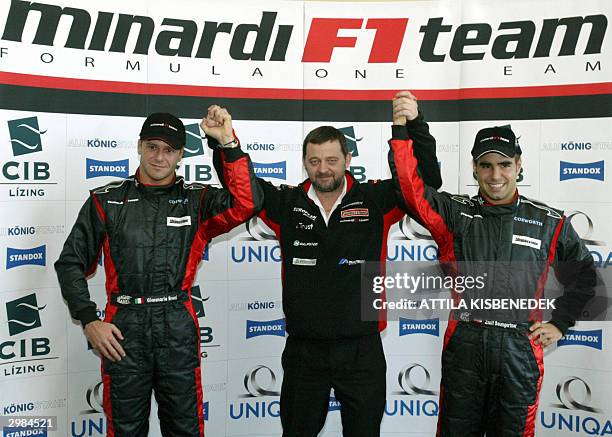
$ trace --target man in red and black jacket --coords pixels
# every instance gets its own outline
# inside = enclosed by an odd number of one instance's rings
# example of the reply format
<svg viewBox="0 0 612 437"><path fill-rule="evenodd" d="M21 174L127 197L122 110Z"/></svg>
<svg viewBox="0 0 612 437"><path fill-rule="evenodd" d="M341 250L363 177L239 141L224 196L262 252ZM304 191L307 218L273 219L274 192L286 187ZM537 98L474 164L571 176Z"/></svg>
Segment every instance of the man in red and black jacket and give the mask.
<svg viewBox="0 0 612 437"><path fill-rule="evenodd" d="M368 262L386 263L388 229L405 214L398 206L398 200L391 180L357 182L347 170L351 160L343 132L330 126L321 126L310 132L303 141L303 163L309 178L296 187L282 186L278 187L259 179L264 195L264 206L259 215L275 233L280 243L282 255L282 298L288 336L282 358L284 373L281 391L280 410L284 437L315 437L323 427L328 410L331 387L340 403L344 436L378 437L386 398L386 365L379 332L386 326L386 321L374 322L363 321L361 315L361 263ZM415 148L420 170L429 185L439 187L441 182L435 151L435 143L420 115L415 111L406 122L415 133Z"/></svg>
<svg viewBox="0 0 612 437"><path fill-rule="evenodd" d="M483 293L471 297L522 299L542 299L549 267L553 266L558 281L564 286L563 295L555 300L551 320L542 323L542 311L517 311L473 312L471 302L451 314L445 336L442 357L442 377L437 435L447 437L503 436L508 437L529 437L534 435L538 398L543 375L543 348L560 339L579 316L586 303L594 294L596 274L593 258L562 212L520 195L515 184L522 165L521 154L514 132L508 127L493 127L479 130L472 151L474 175L479 185L479 194L472 197L435 191L420 174L415 157L416 136L405 125L405 117L411 113L407 108L416 106L416 102L406 93L394 99L394 119L389 160L394 182L408 210L430 231L438 246L440 262L456 275L475 267L489 273Z"/></svg>
<svg viewBox="0 0 612 437"><path fill-rule="evenodd" d="M125 437L144 436L148 433L151 390L155 391L163 436L204 436L203 397L200 374L200 347L198 322L191 299L190 291L206 244L213 238L248 220L262 205L261 189L256 181L249 157L241 151L233 135L231 118L225 109L212 105L201 124L202 130L221 144L220 159L225 177L223 190L195 183L187 184L175 171L184 151L185 131L183 123L172 114L158 113L150 115L143 124L138 143L140 165L135 175L93 190L81 210L55 265L62 292L72 317L80 321L89 342L102 355L103 403L108 422L107 436ZM97 319L95 303L90 299L86 278L96 265L100 252L104 252L107 298L104 322Z"/></svg>

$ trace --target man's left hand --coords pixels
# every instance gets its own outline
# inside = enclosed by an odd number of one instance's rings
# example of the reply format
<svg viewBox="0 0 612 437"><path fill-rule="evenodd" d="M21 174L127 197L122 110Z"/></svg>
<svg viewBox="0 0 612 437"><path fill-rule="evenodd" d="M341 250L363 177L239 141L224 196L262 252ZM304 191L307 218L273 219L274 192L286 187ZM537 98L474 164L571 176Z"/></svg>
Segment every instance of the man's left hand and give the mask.
<svg viewBox="0 0 612 437"><path fill-rule="evenodd" d="M536 322L529 328L531 332L529 336L530 339L535 341L536 344L540 344L544 347L546 347L562 338L563 334L556 326L550 323L546 323Z"/></svg>

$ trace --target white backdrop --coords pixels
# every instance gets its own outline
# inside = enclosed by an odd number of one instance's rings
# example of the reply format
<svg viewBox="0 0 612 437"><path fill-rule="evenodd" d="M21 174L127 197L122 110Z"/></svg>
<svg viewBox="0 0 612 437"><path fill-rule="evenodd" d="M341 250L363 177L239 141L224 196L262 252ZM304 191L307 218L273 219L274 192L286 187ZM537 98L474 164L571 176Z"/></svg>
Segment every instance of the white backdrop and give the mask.
<svg viewBox="0 0 612 437"><path fill-rule="evenodd" d="M99 436L107 430L101 406L99 359L88 347L80 327L69 317L52 267L89 189L134 172L137 166L136 138L146 114L161 110L177 113L190 129L188 151L180 170L189 180L216 183L210 152L195 125L208 104L219 101L234 114L236 131L245 149L261 168L276 168L272 182L297 184L305 177L301 165L301 140L310 129L325 123L344 129L353 148L352 170L359 180L390 177L386 161L391 96L399 89L413 89L438 142L438 154L446 192L476 193L469 153L476 132L482 127L509 123L520 138L525 169L518 188L524 194L565 210L602 268L612 268L612 233L611 229L612 79L609 28L612 4L605 0L480 1L351 3L178 0L171 5L160 0L118 1L85 4L76 0L47 0L43 3L3 0L0 5L0 260L0 415L58 416L58 436ZM274 334L283 326L278 242L266 238L262 223L252 223L248 230L244 225L210 243L198 274L207 436L281 435L278 396L247 397L246 374L273 392L281 390L283 335L249 336L248 326L263 321ZM612 435L610 393L612 389L612 325L608 322L580 322L565 343L548 349L537 423L538 436ZM433 320L426 332L412 332L407 323L390 322L383 336L388 365L388 393L383 436L433 436L438 408L441 338L446 323ZM389 261L435 260L435 244L412 222L394 226L388 239ZM88 282L102 317L105 300L103 267ZM323 436L340 435L340 413L332 398ZM135 15L142 22L127 35L120 23ZM431 393L413 394L407 381ZM161 435L155 419L150 435ZM111 166L111 171L98 171L100 166Z"/></svg>

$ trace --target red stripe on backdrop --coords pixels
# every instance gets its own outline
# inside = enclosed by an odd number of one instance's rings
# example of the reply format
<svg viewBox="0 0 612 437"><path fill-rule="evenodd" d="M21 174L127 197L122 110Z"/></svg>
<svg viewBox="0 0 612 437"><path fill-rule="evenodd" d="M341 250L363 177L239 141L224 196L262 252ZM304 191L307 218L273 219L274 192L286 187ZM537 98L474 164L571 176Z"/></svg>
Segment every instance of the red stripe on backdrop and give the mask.
<svg viewBox="0 0 612 437"><path fill-rule="evenodd" d="M207 97L294 100L391 100L397 90L337 90L315 89L251 88L227 87L215 87L191 85L160 84L95 80L44 76L5 72L0 72L0 84L57 89L151 95L161 95ZM597 83L537 86L424 90L412 90L420 100L456 100L513 98L612 94L612 82Z"/></svg>

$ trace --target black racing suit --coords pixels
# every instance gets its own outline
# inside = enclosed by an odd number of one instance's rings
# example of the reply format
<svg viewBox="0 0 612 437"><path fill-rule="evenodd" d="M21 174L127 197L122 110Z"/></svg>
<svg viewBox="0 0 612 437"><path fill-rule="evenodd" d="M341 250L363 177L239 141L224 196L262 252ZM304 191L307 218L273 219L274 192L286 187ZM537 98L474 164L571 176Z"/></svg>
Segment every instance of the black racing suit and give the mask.
<svg viewBox="0 0 612 437"><path fill-rule="evenodd" d="M93 190L81 210L55 266L63 294L72 316L84 325L96 319L96 304L90 300L86 278L96 265L100 252L104 252L107 298L105 321L117 325L125 339L120 342L127 355L117 363L103 358L102 367L104 410L108 420L108 436L145 436L148 431L151 389L155 392L163 436L203 436L203 397L200 373L200 348L198 320L192 303L190 291L207 242L250 218L262 206L261 190L256 182L248 155L237 148L221 151L224 173L226 190L199 184L188 184L179 176L167 187L140 184L138 174Z"/></svg>
<svg viewBox="0 0 612 437"><path fill-rule="evenodd" d="M400 220L405 213L398 207L398 200L391 180L358 182L346 171L347 192L326 225L318 206L306 195L312 183L307 180L296 187L283 186L277 187L260 179L264 194L264 207L259 215L275 233L280 243L282 255L282 298L288 336L282 359L284 374L281 392L281 418L284 437L316 436L325 423L331 387L340 403L344 436L378 437L386 396L386 365L379 332L386 326L386 321L363 321L361 315L361 262L380 262L383 269L386 260L388 231L392 224ZM441 180L435 153L435 140L429 135L426 124L419 118L409 123L417 138L416 151L421 171L432 186L441 186Z"/></svg>
<svg viewBox="0 0 612 437"><path fill-rule="evenodd" d="M596 276L593 260L586 247L561 212L517 194L511 203L500 205L490 205L479 195L471 198L437 191L424 183L418 172L412 146L411 131L402 126L394 126L389 157L393 178L409 211L427 227L437 244L441 263L454 274L462 274L461 270L486 261L493 274L487 278L487 297L542 298L549 267L553 266L558 281L565 286L563 295L556 299L551 321L562 333L574 324L586 302L593 296ZM458 310L451 315L444 340L438 436L490 436L519 437L534 435L535 419L543 373L543 349L528 338L529 324L541 320L539 311L524 312L514 321L479 318L479 311L472 315L469 311Z"/></svg>

